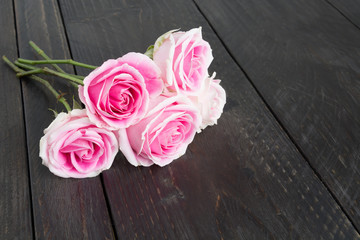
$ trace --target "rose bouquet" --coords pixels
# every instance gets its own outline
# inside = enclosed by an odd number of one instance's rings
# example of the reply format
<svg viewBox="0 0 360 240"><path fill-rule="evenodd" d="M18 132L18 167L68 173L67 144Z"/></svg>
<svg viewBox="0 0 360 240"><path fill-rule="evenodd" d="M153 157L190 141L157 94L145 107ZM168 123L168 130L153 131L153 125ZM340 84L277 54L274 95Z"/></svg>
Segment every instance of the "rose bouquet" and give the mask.
<svg viewBox="0 0 360 240"><path fill-rule="evenodd" d="M92 177L111 167L119 149L133 166L150 166L154 164L164 166L185 154L188 145L193 141L195 134L210 125L216 124L222 113L226 100L226 94L214 74L210 77L208 71L209 66L213 59L211 47L202 37L201 27L186 32L172 30L159 37L154 44L150 46L144 54L131 52L117 59L108 60L98 67L70 60L51 60L34 42L29 43L45 60L29 60L20 58L13 63L3 56L4 61L21 77L27 76L45 85L65 107L68 112L56 113L56 118L44 131L44 135L40 141L40 156L44 165L57 176L79 178ZM60 94L44 79L36 74L52 74L70 81L78 90L80 99L84 108L74 100L72 109L65 98ZM86 77L66 73L57 64L70 64L94 70ZM51 64L55 69L37 67L39 64Z"/></svg>

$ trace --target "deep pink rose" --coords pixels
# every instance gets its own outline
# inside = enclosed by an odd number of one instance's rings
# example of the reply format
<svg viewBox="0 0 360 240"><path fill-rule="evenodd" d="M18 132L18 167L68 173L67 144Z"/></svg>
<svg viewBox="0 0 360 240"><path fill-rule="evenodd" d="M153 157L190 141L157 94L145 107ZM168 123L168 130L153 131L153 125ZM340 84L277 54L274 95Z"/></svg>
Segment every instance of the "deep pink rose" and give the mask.
<svg viewBox="0 0 360 240"><path fill-rule="evenodd" d="M171 31L159 37L154 46L154 50L153 57L155 62L160 68L162 72L162 77L168 90L178 92L187 95L197 95L201 88L208 74L208 68L213 59L211 47L210 47L209 43L202 39L201 27L185 32L177 32Z"/></svg>
<svg viewBox="0 0 360 240"><path fill-rule="evenodd" d="M66 178L70 177L77 178L93 177L97 175L102 171L110 168L118 151L118 139L114 132L104 129L96 127L89 119L85 110L74 109L69 113L60 113L44 132L45 135L40 139L40 156L44 165L48 167L51 172L58 176Z"/></svg>
<svg viewBox="0 0 360 240"><path fill-rule="evenodd" d="M192 141L201 123L201 116L189 99L180 95L172 97L167 97L162 95L151 101L149 111L144 118L138 123L126 129L120 129L119 133L120 139L120 149L130 163L135 166L141 165L148 166L155 164L160 166L164 166L183 155L186 151L187 147Z"/></svg>
<svg viewBox="0 0 360 240"><path fill-rule="evenodd" d="M198 109L202 117L201 129L205 129L208 126L212 125L217 124L217 121L220 117L223 111L224 106L226 102L226 93L224 89L220 85L220 80L214 79L215 74L211 77L206 79L205 82L204 87L198 96L191 96L190 98Z"/></svg>
<svg viewBox="0 0 360 240"><path fill-rule="evenodd" d="M149 99L160 95L163 89L163 83L160 76L160 70L152 60L143 54L131 52L116 60L108 60L88 75L84 80L84 86L79 86L79 94L81 101L85 104L88 116L98 127L106 128L110 130L115 130L121 128L125 128L140 121L148 110Z"/></svg>

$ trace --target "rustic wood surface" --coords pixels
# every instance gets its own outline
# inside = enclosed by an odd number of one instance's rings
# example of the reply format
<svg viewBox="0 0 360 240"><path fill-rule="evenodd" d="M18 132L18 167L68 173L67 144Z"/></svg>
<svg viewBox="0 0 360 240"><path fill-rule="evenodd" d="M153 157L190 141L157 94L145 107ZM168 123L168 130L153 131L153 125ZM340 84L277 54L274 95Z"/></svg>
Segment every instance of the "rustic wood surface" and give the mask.
<svg viewBox="0 0 360 240"><path fill-rule="evenodd" d="M29 185L28 163L27 158L24 120L21 88L21 84L12 71L4 64L0 64L0 80L1 84L0 91L0 101L1 105L0 122L0 185L1 189L0 200L0 232L1 238L8 239L32 239L31 201ZM0 35L0 51L1 55L6 55L10 58L17 58L17 50L16 33L14 25L14 19L11 1L0 1L0 23L1 29L4 33Z"/></svg>
<svg viewBox="0 0 360 240"><path fill-rule="evenodd" d="M274 4L267 0L257 2L241 1L229 1L225 3L217 0L205 1L198 0L198 4L233 56L246 73L305 157L344 208L358 229L360 228L360 117L360 83L359 79L360 67L360 30L325 1L315 1L311 2L282 0ZM243 14L237 14L233 9L237 9ZM230 23L236 27L229 28Z"/></svg>
<svg viewBox="0 0 360 240"><path fill-rule="evenodd" d="M132 167L119 152L111 169L94 178L80 180L59 178L50 173L38 157L40 137L53 118L48 108L63 109L44 87L26 78L19 81L5 64L0 64L0 98L1 102L0 121L0 184L3 193L0 197L0 239L360 239L360 189L359 161L360 157L360 30L357 24L360 14L360 4L353 0L341 1L332 0L311 2L288 0L250 2L241 0L234 1L168 0L135 1L95 0L16 0L0 2L0 29L0 54L13 59L19 57L39 59L27 42L32 39L53 58L73 58L78 61L98 65L110 58L117 58L130 51L142 52L164 32L178 28L185 30L202 25L203 36L212 46L214 59L209 72L216 71L227 94L227 103L219 123L197 135L184 156L165 167ZM48 78L69 100L76 91L68 84L56 78ZM68 71L86 75L88 70L63 66Z"/></svg>
<svg viewBox="0 0 360 240"><path fill-rule="evenodd" d="M25 118L28 154L28 160L30 171L33 215L34 239L110 239L114 237L113 232L100 177L79 180L75 179L64 179L54 176L47 168L42 165L39 156L39 141L43 134L43 131L53 119L53 114L47 109L50 108L58 110L62 107L46 88L34 81L22 79L25 114ZM49 55L61 59L70 57L69 50L59 9L56 1L42 0L31 1L23 0L15 0L19 57L32 59L39 58L28 43L31 39L38 44ZM77 91L64 81L59 81L53 78L51 82L55 88L71 97ZM64 67L69 73L74 69Z"/></svg>

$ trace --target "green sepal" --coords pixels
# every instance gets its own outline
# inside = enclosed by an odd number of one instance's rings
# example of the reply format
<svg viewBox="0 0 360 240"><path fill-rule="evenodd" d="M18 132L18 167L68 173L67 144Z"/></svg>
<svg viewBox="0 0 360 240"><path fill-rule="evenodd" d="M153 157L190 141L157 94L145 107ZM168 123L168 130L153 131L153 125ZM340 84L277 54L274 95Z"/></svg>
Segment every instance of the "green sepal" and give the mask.
<svg viewBox="0 0 360 240"><path fill-rule="evenodd" d="M82 107L80 103L75 100L74 95L73 97L73 104L72 109L82 109Z"/></svg>
<svg viewBox="0 0 360 240"><path fill-rule="evenodd" d="M144 54L150 58L153 59L154 45L150 45L147 49L145 53Z"/></svg>
<svg viewBox="0 0 360 240"><path fill-rule="evenodd" d="M158 49L167 38L173 33L181 29L173 29L175 30L171 30L165 33L159 37L156 41L154 45L154 51L157 51Z"/></svg>
<svg viewBox="0 0 360 240"><path fill-rule="evenodd" d="M50 108L47 109L53 113L55 118L58 116L58 112L57 111Z"/></svg>

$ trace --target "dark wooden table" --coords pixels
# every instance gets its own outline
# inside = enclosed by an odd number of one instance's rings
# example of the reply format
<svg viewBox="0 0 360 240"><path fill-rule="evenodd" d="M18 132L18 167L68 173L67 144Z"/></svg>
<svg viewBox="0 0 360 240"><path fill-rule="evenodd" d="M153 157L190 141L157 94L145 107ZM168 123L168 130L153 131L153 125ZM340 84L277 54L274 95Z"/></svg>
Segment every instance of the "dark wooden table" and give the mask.
<svg viewBox="0 0 360 240"><path fill-rule="evenodd" d="M181 28L185 31L202 25L204 38L212 45L214 58L210 71L216 71L227 93L227 104L218 125L208 128L196 137L185 155L166 167L132 167L119 152L111 169L92 179L64 179L54 176L41 162L39 155L39 139L54 117L48 108L63 109L44 87L35 82L25 78L20 81L4 63L0 64L0 185L0 239L298 239L359 239L360 217L360 2L356 0L259 0L255 1L241 0L232 1L210 0L153 0L149 1L81 0L1 0L0 5L0 54L13 59L20 57L34 59L38 58L28 45L28 40L33 40L53 58L70 58L98 66L108 58L117 58L130 51L142 52L163 33L171 29ZM76 92L68 85L55 79L50 79L56 88L70 96ZM82 74L88 73L85 69L66 67L67 71Z"/></svg>

